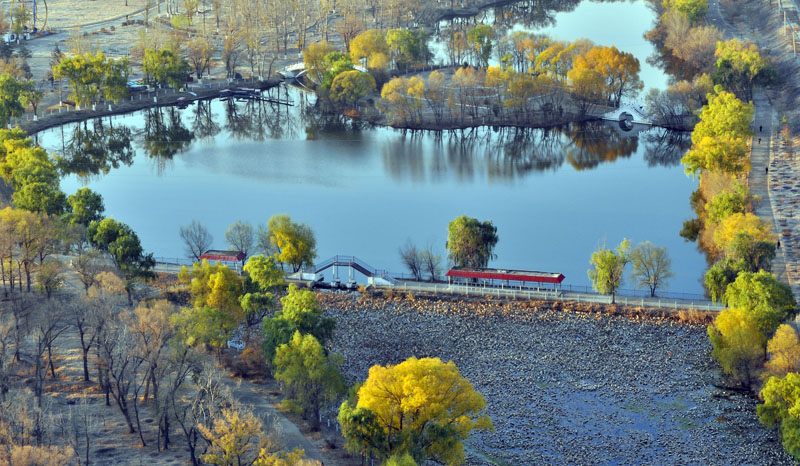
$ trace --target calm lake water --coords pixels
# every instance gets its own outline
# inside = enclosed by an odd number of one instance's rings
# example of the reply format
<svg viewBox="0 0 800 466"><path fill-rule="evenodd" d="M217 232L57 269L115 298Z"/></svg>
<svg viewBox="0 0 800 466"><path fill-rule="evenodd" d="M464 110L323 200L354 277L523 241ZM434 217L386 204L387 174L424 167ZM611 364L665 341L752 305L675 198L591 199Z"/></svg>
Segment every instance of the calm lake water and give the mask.
<svg viewBox="0 0 800 466"><path fill-rule="evenodd" d="M615 247L623 237L667 246L676 272L669 289L698 294L705 263L694 244L684 242L678 235L682 222L691 217L688 200L697 183L684 175L678 161L685 149L686 139L657 130L630 136L609 123L547 131L480 130L455 134L412 134L384 128L363 128L339 116L328 115L315 105L315 97L293 89L288 95L297 105L288 108L256 103L211 102L182 109L157 109L86 124L86 134L76 124L39 133L40 144L64 157L66 164L85 173L63 177L62 187L68 194L85 185L103 194L107 214L130 225L138 233L146 249L161 257L185 256L177 229L195 219L206 225L214 236L214 248L225 248L224 231L234 220L265 224L271 215L284 213L311 226L317 235L318 260L338 254L354 255L375 267L404 273L397 251L409 239L421 247L429 244L444 255L448 221L462 214L494 221L500 237L491 266L563 272L569 285L589 285L586 272L590 255L602 242ZM579 6L573 13L556 14L559 24L570 24L571 15L596 14ZM630 31L629 43L644 43L638 26ZM602 8L639 5L645 3L601 3ZM113 148L112 160L92 155ZM652 13L645 9L647 25L652 21ZM590 35L583 34L598 43L608 42Z"/></svg>

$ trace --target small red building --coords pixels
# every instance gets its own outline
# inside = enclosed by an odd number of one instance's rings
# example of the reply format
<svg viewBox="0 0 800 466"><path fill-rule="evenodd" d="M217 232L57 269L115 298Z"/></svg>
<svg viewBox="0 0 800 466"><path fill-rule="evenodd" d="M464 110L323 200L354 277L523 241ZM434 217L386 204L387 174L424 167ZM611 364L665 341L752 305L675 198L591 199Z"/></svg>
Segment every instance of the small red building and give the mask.
<svg viewBox="0 0 800 466"><path fill-rule="evenodd" d="M235 263L243 261L246 257L244 253L237 251L209 250L204 253L200 256L200 260L216 261L229 262Z"/></svg>
<svg viewBox="0 0 800 466"><path fill-rule="evenodd" d="M537 288L544 284L551 284L557 289L565 278L563 274L546 272L519 270L510 270L483 268L452 268L446 274L450 283L455 279L463 279L464 282L469 282L476 283L477 280L482 280L485 285L494 286L504 282L508 285L517 285L527 287L531 283L536 283ZM510 282L519 282L514 284Z"/></svg>

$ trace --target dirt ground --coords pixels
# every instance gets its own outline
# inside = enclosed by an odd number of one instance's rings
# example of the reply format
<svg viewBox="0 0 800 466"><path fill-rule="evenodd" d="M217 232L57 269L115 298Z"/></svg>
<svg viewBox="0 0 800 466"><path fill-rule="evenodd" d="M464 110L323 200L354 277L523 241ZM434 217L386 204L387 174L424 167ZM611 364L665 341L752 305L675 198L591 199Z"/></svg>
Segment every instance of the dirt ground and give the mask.
<svg viewBox="0 0 800 466"><path fill-rule="evenodd" d="M110 406L105 406L104 397L95 382L83 382L81 353L77 330L70 328L55 341L56 378L47 377L44 386L46 411L55 415L66 415L85 403L95 422L91 432L90 464L113 464L136 465L143 464L180 465L189 463L189 456L185 446L185 438L178 424L174 423L171 435L172 444L168 450L158 451L156 443L157 428L153 406L146 404L140 405L143 435L148 447L141 447L139 434L130 434L122 416L113 400ZM227 372L226 381L240 407L252 412L261 419L267 432L280 448L288 451L299 447L305 451L307 458L319 464L342 466L360 464L360 459L351 457L343 450L343 439L333 425L323 424L322 431L312 432L310 427L300 416L281 412L277 408L282 398L280 387L273 378L257 378L243 379ZM22 387L33 382L32 368L24 356L22 363L16 366L15 386ZM74 271L68 271L62 294L75 297L84 291ZM149 290L153 294L157 294L157 290Z"/></svg>

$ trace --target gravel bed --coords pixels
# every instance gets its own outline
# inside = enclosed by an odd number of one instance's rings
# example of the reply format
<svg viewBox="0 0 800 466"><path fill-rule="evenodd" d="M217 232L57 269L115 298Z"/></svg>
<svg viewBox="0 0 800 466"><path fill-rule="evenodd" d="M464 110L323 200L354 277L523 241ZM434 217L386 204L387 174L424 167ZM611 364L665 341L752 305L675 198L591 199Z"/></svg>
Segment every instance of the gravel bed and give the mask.
<svg viewBox="0 0 800 466"><path fill-rule="evenodd" d="M362 299L352 295L321 294L325 313L338 321L332 346L345 357L343 370L350 381L364 380L371 365L398 363L411 356L450 359L487 399L487 410L497 430L475 434L467 441L468 464L746 464L792 464L791 458L783 452L776 432L762 427L754 416L757 400L713 386L720 376L711 358L705 327L668 321L539 309L524 305L454 301Z"/></svg>

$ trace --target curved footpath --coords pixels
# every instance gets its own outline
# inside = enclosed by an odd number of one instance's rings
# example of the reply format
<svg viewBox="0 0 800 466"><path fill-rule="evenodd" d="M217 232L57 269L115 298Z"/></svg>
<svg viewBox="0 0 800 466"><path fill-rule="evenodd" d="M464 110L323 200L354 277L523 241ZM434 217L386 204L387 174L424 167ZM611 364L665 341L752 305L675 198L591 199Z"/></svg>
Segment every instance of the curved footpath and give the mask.
<svg viewBox="0 0 800 466"><path fill-rule="evenodd" d="M225 89L241 87L247 87L268 90L278 85L283 80L280 78L271 78L265 81L251 80L241 80L228 82L224 80L203 84L196 84L187 86L187 90L183 92L170 89L162 89L134 94L119 103L107 103L95 106L95 109L71 110L67 108L63 111L49 113L40 119L22 121L17 125L29 134L34 134L40 131L68 123L121 114L129 113L143 109L166 106L174 106L179 103L179 99L188 102L218 98Z"/></svg>

